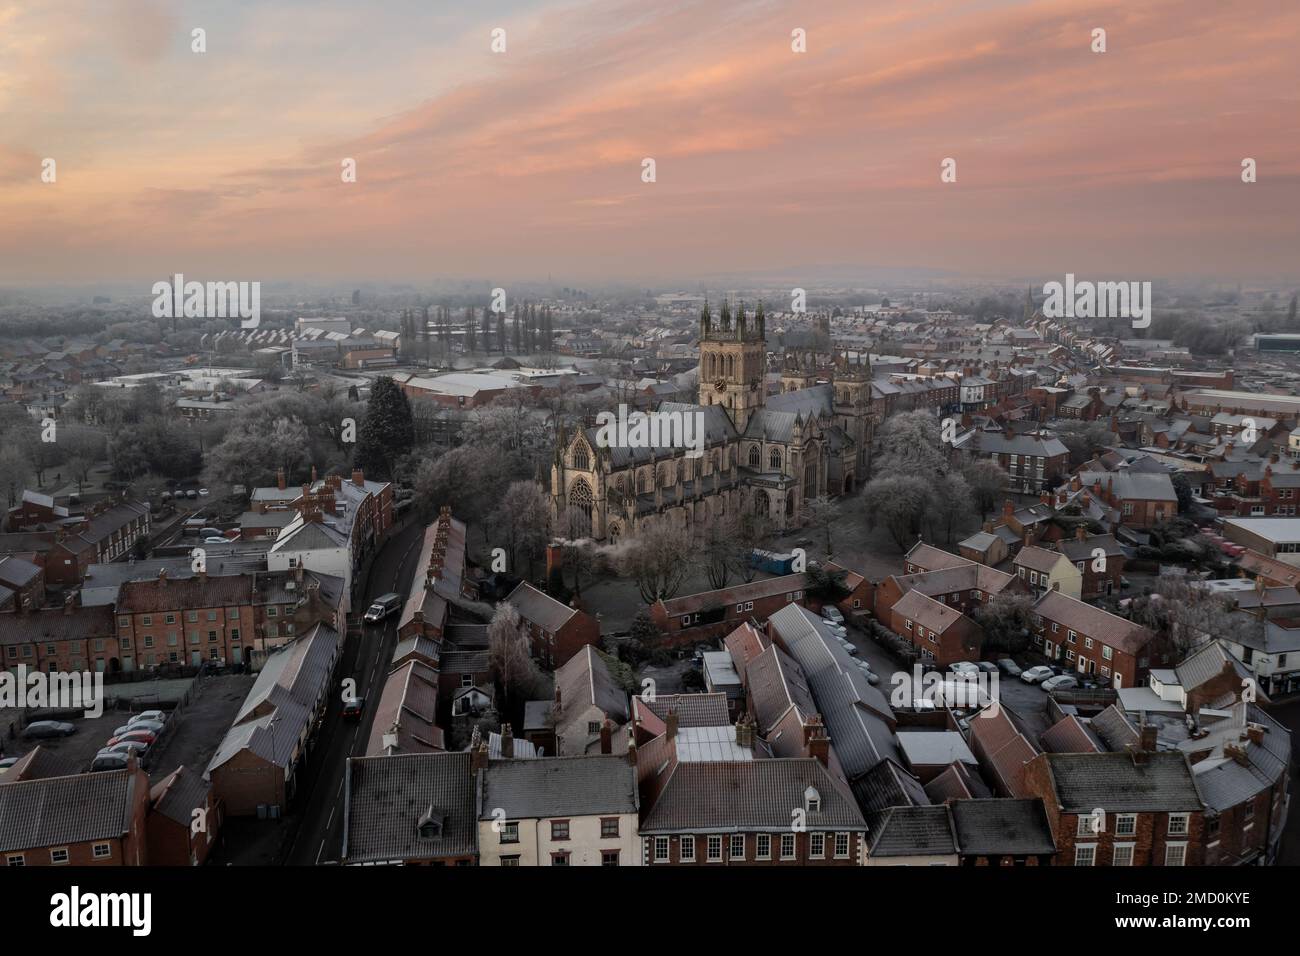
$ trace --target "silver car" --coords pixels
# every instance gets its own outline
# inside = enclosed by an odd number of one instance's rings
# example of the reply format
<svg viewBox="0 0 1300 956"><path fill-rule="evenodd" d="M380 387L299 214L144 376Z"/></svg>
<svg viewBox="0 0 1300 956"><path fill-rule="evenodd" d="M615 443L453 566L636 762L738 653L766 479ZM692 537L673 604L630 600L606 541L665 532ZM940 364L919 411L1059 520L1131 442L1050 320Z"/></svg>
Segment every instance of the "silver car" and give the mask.
<svg viewBox="0 0 1300 956"><path fill-rule="evenodd" d="M44 739L72 735L76 729L73 724L65 722L43 720L30 723L23 731L23 737L33 739Z"/></svg>

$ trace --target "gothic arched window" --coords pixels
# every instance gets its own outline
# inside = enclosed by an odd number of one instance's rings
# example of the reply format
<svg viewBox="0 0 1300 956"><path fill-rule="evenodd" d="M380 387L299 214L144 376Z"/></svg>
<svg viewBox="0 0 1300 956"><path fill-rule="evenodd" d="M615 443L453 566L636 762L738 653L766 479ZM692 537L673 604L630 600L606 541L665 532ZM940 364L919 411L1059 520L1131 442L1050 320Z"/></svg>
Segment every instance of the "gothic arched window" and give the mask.
<svg viewBox="0 0 1300 956"><path fill-rule="evenodd" d="M586 534L590 531L593 502L592 490L585 480L580 478L569 488L568 503L572 513L571 518L574 529Z"/></svg>
<svg viewBox="0 0 1300 956"><path fill-rule="evenodd" d="M748 457L749 467L756 468L760 467L761 461L761 455L758 445L753 445L750 449Z"/></svg>
<svg viewBox="0 0 1300 956"><path fill-rule="evenodd" d="M774 448L770 450L769 460L770 468L774 470L781 470L782 454L779 448Z"/></svg>
<svg viewBox="0 0 1300 956"><path fill-rule="evenodd" d="M580 445L575 451L573 457L573 467L578 470L588 470L589 466L589 458L587 452L586 447Z"/></svg>
<svg viewBox="0 0 1300 956"><path fill-rule="evenodd" d="M638 471L636 477L636 491L637 495L646 493L646 476L644 471Z"/></svg>

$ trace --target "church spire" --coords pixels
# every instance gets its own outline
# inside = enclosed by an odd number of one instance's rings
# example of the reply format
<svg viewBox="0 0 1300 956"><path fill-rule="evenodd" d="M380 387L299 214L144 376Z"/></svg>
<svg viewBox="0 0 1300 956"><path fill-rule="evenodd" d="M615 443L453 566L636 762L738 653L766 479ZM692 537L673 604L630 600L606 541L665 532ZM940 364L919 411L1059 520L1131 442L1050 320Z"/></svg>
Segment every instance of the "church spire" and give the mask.
<svg viewBox="0 0 1300 956"><path fill-rule="evenodd" d="M761 298L758 303L755 315L756 333L758 339L765 340L765 312Z"/></svg>

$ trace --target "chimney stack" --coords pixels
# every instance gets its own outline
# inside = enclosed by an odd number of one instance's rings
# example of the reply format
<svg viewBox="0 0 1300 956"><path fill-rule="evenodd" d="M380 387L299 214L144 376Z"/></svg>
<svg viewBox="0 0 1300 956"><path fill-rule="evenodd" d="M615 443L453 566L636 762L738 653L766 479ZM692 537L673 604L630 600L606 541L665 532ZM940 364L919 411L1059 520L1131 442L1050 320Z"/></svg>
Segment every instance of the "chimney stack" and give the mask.
<svg viewBox="0 0 1300 956"><path fill-rule="evenodd" d="M678 716L675 708L671 708L668 713L665 721L666 725L666 736L671 740L676 738L678 727Z"/></svg>
<svg viewBox="0 0 1300 956"><path fill-rule="evenodd" d="M282 467L277 469L277 490L285 490L286 486L286 477L284 469Z"/></svg>
<svg viewBox="0 0 1300 956"><path fill-rule="evenodd" d="M1014 514L1015 509L1014 504L1011 500L1004 500L1003 513L1004 518L1011 518Z"/></svg>
<svg viewBox="0 0 1300 956"><path fill-rule="evenodd" d="M626 756L627 761L634 769L637 765L637 748L633 726L629 725L627 729L628 733Z"/></svg>
<svg viewBox="0 0 1300 956"><path fill-rule="evenodd" d="M561 546L556 543L550 543L546 549L546 570L548 584L556 570L562 567L563 557L563 551Z"/></svg>
<svg viewBox="0 0 1300 956"><path fill-rule="evenodd" d="M486 743L480 742L477 747L472 748L471 767L471 773L476 775L487 767L488 761L488 749Z"/></svg>
<svg viewBox="0 0 1300 956"><path fill-rule="evenodd" d="M1079 524L1076 528L1076 539L1079 541L1086 541L1088 535L1087 526L1084 524Z"/></svg>
<svg viewBox="0 0 1300 956"><path fill-rule="evenodd" d="M364 473L362 469L354 468L352 472L352 480L353 484L360 488L360 487L364 487Z"/></svg>
<svg viewBox="0 0 1300 956"><path fill-rule="evenodd" d="M829 747L830 741L828 737L820 715L816 715L812 719L807 747L809 756L816 758L824 767L828 767L829 759Z"/></svg>
<svg viewBox="0 0 1300 956"><path fill-rule="evenodd" d="M608 754L612 753L613 722L607 717L600 727L600 754Z"/></svg>

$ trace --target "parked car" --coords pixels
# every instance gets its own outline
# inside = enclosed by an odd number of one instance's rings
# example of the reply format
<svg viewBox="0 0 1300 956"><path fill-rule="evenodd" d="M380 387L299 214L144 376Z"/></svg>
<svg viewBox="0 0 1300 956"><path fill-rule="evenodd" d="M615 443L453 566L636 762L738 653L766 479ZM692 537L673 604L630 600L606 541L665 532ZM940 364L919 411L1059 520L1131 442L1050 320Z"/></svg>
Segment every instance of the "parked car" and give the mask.
<svg viewBox="0 0 1300 956"><path fill-rule="evenodd" d="M29 723L23 732L23 737L31 739L44 739L72 735L76 729L73 724L65 722L42 720Z"/></svg>
<svg viewBox="0 0 1300 956"><path fill-rule="evenodd" d="M133 725L142 721L150 721L164 724L168 716L166 711L154 709L156 710L147 710L133 716L128 719L128 725Z"/></svg>
<svg viewBox="0 0 1300 956"><path fill-rule="evenodd" d="M354 720L360 720L364 710L365 697L355 697L345 702L342 711L342 715L345 719Z"/></svg>
<svg viewBox="0 0 1300 956"><path fill-rule="evenodd" d="M197 490L200 497L206 497L210 494L209 489L205 488L201 488Z"/></svg>
<svg viewBox="0 0 1300 956"><path fill-rule="evenodd" d="M1078 682L1074 677L1067 675L1057 675L1041 682L1042 689L1050 693L1060 690L1069 690L1078 687Z"/></svg>
<svg viewBox="0 0 1300 956"><path fill-rule="evenodd" d="M152 745L157 738L155 733L145 730L138 730L130 729L125 733L114 736L107 741L107 746L111 747L119 743L126 741L136 741L148 746Z"/></svg>
<svg viewBox="0 0 1300 956"><path fill-rule="evenodd" d="M1055 676L1052 668L1045 665L1039 665L1025 670L1020 674L1021 681L1031 684L1039 683Z"/></svg>
<svg viewBox="0 0 1300 956"><path fill-rule="evenodd" d="M101 752L93 760L89 772L100 772L127 769L128 758L125 753Z"/></svg>
<svg viewBox="0 0 1300 956"><path fill-rule="evenodd" d="M144 754L148 749L148 745L139 741L127 740L101 748L97 755L101 755L107 753L116 753L124 755L134 751L138 756Z"/></svg>
<svg viewBox="0 0 1300 956"><path fill-rule="evenodd" d="M997 673L998 669L997 665L993 662L989 661L979 661L974 664L981 672L988 673Z"/></svg>
<svg viewBox="0 0 1300 956"><path fill-rule="evenodd" d="M0 775L1 775L8 771L20 758L16 757L8 757L6 758L0 758Z"/></svg>
<svg viewBox="0 0 1300 956"><path fill-rule="evenodd" d="M139 720L134 722L123 725L114 730L113 736L119 736L125 733L138 730L152 733L159 736L165 725L161 721L149 720Z"/></svg>
<svg viewBox="0 0 1300 956"><path fill-rule="evenodd" d="M967 676L967 675L974 676L980 674L980 669L975 663L967 661L960 661L954 663L949 666L948 670L956 674Z"/></svg>
<svg viewBox="0 0 1300 956"><path fill-rule="evenodd" d="M828 605L822 609L821 616L825 619L839 625L843 625L845 620L841 611L833 605Z"/></svg>
<svg viewBox="0 0 1300 956"><path fill-rule="evenodd" d="M1001 659L996 662L1001 671L1009 677L1017 677L1022 674L1022 670L1019 665L1010 657Z"/></svg>
<svg viewBox="0 0 1300 956"><path fill-rule="evenodd" d="M203 537L224 537L224 533L221 529L214 527L203 527L198 534Z"/></svg>

